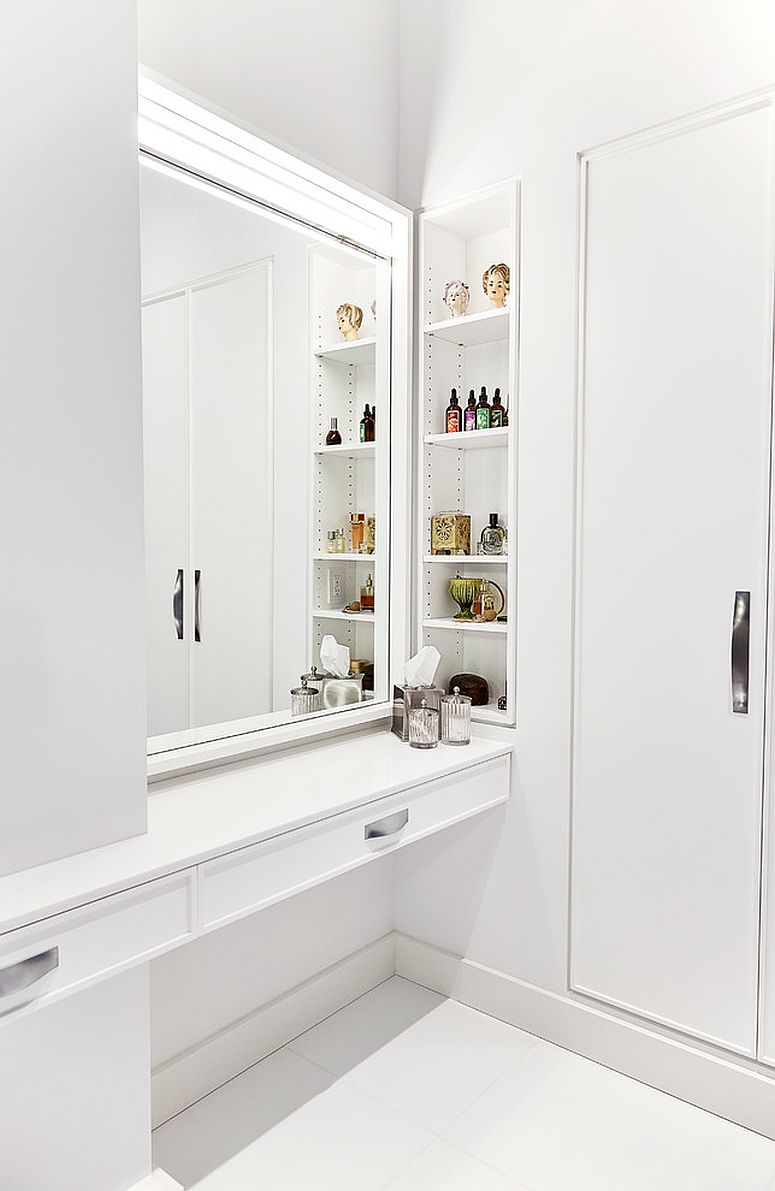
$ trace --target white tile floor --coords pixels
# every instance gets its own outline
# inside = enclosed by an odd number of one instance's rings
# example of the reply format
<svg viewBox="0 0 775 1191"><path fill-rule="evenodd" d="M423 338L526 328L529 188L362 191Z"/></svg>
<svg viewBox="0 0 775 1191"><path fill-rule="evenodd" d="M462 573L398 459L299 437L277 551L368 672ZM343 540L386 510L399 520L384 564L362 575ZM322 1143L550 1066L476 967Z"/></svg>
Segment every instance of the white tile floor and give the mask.
<svg viewBox="0 0 775 1191"><path fill-rule="evenodd" d="M344 1009L154 1132L154 1161L186 1187L206 1191L494 1191L775 1191L775 1143L396 977Z"/></svg>

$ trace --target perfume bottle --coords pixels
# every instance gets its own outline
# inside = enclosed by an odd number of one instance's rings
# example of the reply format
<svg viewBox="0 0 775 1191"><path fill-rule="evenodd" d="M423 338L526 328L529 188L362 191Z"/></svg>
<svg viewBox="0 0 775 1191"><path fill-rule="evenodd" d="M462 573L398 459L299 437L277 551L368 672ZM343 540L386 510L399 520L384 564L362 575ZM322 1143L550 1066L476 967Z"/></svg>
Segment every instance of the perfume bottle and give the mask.
<svg viewBox="0 0 775 1191"><path fill-rule="evenodd" d="M480 543L481 553L485 555L504 555L506 548L506 530L498 524L498 513L489 513L489 525L483 528L480 537Z"/></svg>
<svg viewBox="0 0 775 1191"><path fill-rule="evenodd" d="M350 530L351 550L354 553L362 553L365 536L365 523L364 514L354 513L351 516Z"/></svg>
<svg viewBox="0 0 775 1191"><path fill-rule="evenodd" d="M375 441L375 424L373 415L368 404L366 404L363 416L360 422L359 433L359 441L362 443L370 443Z"/></svg>
<svg viewBox="0 0 775 1191"><path fill-rule="evenodd" d="M337 530L337 536L336 553L341 554L347 553L346 546L345 531L343 527Z"/></svg>
<svg viewBox="0 0 775 1191"><path fill-rule="evenodd" d="M488 400L485 386L482 386L478 403L476 407L476 430L485 430L490 428L490 420L491 408Z"/></svg>
<svg viewBox="0 0 775 1191"><path fill-rule="evenodd" d="M445 421L445 429L447 433L459 432L462 428L462 411L460 407L456 389L452 388L451 392L450 403L446 410Z"/></svg>
<svg viewBox="0 0 775 1191"><path fill-rule="evenodd" d="M477 418L476 401L474 391L470 390L467 407L464 412L464 431L476 430L476 416Z"/></svg>
<svg viewBox="0 0 775 1191"><path fill-rule="evenodd" d="M326 437L326 446L341 445L342 443L342 439L337 427L337 418L332 417L330 423L330 429Z"/></svg>
<svg viewBox="0 0 775 1191"><path fill-rule="evenodd" d="M501 403L500 388L495 388L490 414L490 428L501 428L505 425L504 420L505 410Z"/></svg>
<svg viewBox="0 0 775 1191"><path fill-rule="evenodd" d="M369 574L365 585L361 587L360 598L360 602L362 611L374 613L374 588L371 574Z"/></svg>
<svg viewBox="0 0 775 1191"><path fill-rule="evenodd" d="M327 540L326 549L329 554L333 554L337 552L337 536L335 531L327 531Z"/></svg>

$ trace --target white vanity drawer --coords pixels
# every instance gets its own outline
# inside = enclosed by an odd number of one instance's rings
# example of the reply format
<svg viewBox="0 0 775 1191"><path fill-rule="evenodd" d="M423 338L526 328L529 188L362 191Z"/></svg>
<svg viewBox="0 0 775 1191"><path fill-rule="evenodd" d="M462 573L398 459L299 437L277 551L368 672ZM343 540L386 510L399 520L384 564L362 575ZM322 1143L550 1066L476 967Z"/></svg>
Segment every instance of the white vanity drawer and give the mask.
<svg viewBox="0 0 775 1191"><path fill-rule="evenodd" d="M408 789L365 806L199 865L199 919L201 932L216 928L348 870L507 800L509 793L510 755L505 755L470 767L450 776Z"/></svg>
<svg viewBox="0 0 775 1191"><path fill-rule="evenodd" d="M0 1024L13 1009L37 1007L153 957L195 936L195 869L189 869L105 898L0 936Z"/></svg>

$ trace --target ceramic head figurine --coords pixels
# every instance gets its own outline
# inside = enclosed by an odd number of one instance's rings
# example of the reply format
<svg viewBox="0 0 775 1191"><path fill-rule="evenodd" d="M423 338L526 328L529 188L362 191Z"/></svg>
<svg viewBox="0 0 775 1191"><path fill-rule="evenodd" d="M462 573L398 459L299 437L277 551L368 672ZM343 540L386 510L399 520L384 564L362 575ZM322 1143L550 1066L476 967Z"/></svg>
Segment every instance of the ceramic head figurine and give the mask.
<svg viewBox="0 0 775 1191"><path fill-rule="evenodd" d="M506 304L506 300L510 290L510 270L508 265L502 262L490 266L483 274L482 283L483 291L491 303L498 308L503 308Z"/></svg>
<svg viewBox="0 0 775 1191"><path fill-rule="evenodd" d="M470 290L466 282L456 280L446 283L443 295L443 302L447 309L449 318L460 317L466 314L470 299Z"/></svg>
<svg viewBox="0 0 775 1191"><path fill-rule="evenodd" d="M336 313L339 330L345 340L357 340L363 319L363 310L358 306L351 303L343 303L338 308Z"/></svg>

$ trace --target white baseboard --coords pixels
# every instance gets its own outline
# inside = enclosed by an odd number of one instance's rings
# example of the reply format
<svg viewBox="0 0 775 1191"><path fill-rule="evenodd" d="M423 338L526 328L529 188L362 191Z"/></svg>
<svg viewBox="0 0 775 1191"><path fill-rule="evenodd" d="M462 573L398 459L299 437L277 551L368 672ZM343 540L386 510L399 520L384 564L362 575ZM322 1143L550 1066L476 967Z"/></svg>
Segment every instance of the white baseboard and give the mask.
<svg viewBox="0 0 775 1191"><path fill-rule="evenodd" d="M184 1191L182 1185L175 1181L167 1174L158 1167L150 1175L132 1186L128 1191Z"/></svg>
<svg viewBox="0 0 775 1191"><path fill-rule="evenodd" d="M244 1018L156 1068L152 1073L153 1128L160 1125L202 1097L297 1037L302 1033L393 975L395 970L394 936L392 932L335 964Z"/></svg>
<svg viewBox="0 0 775 1191"><path fill-rule="evenodd" d="M395 973L506 1022L775 1140L775 1079L755 1069L660 1034L568 996L553 993L396 932L395 937Z"/></svg>

